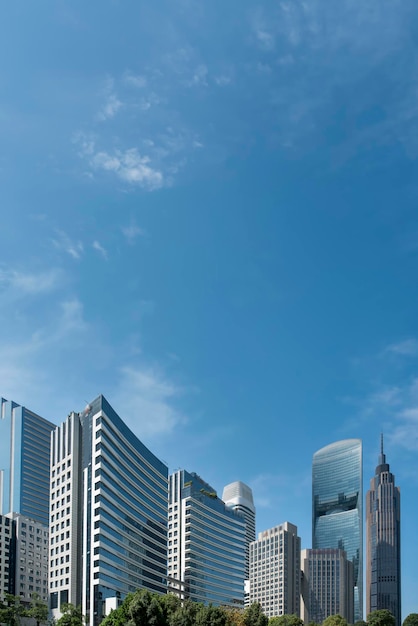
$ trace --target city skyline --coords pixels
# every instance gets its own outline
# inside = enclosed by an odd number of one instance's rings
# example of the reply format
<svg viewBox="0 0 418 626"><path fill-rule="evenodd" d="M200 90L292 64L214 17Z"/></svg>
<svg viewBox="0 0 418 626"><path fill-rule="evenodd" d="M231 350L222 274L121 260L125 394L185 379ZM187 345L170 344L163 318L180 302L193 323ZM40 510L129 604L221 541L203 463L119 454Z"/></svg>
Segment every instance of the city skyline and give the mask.
<svg viewBox="0 0 418 626"><path fill-rule="evenodd" d="M418 440L418 217L416 197L418 139L415 89L418 59L416 0L389 1L243 0L238 7L220 0L122 4L120 0L46 0L41 3L5 0L1 21L0 114L0 393L56 424L102 392L135 435L174 471L179 467L192 468L221 494L224 485L239 480L251 487L257 512L257 530L269 529L286 519L297 525L303 548L311 545L311 459L315 451L338 440L362 438L364 481L374 475L379 433L385 433L385 450L402 491L402 615L418 611L416 598L418 550L415 534Z"/></svg>
<svg viewBox="0 0 418 626"><path fill-rule="evenodd" d="M362 474L362 447L361 440L354 439L352 440L342 440L331 443L314 453L313 457L312 472L312 511L315 511L314 499L315 487L315 482L314 477L319 467L328 465L328 458L331 462L329 465L333 467L332 478L330 485L332 486L336 477L340 476L340 482L346 480L343 476L346 472L346 462L352 455L356 447L360 450L358 466ZM239 480L226 485L223 489L222 495L230 495L232 499L228 506L233 506L236 502L246 501L247 508L252 502L252 489ZM35 418L42 423L49 424L47 421L13 401L2 398L3 418L11 418L11 409L17 409L21 418L27 412L32 421ZM389 467L386 463L386 456L383 452L383 433L380 437L381 444L380 445L379 465L377 469L381 467L384 469ZM92 406L88 403L84 410L79 413L73 413L73 420L78 414L81 419L92 411ZM108 408L108 411L115 415L121 424L124 430L129 430L117 415L104 398L102 400ZM302 544L303 548L310 550L320 547L324 548L326 542L319 546L318 542L312 540L311 545L308 549L306 543ZM364 558L362 558L363 562L361 569L360 579L366 571L366 563ZM363 605L367 611L367 599L365 593L363 593ZM364 537L366 533L366 518L363 522L363 533ZM318 484L320 484L325 475L322 469L318 471L322 477ZM364 495L361 509L366 510L366 503ZM54 434L53 441L58 437L62 447L62 437ZM53 444L52 452L56 454L56 444ZM252 534L253 530L253 522L251 521L250 533ZM208 484L202 482L208 489L213 490ZM62 429L62 425L57 424L55 428ZM95 401L95 405L103 397L101 396ZM362 543L366 553L366 547L364 540ZM312 535L314 535L314 526L312 526ZM75 595L72 600L77 601L77 597ZM259 536L265 531L258 531ZM168 570L169 577L173 574ZM21 454L16 450L18 457ZM75 511L73 515L78 515ZM70 413L67 422L71 416ZM315 544L315 548L311 547ZM367 616L365 611L364 616ZM70 436L69 434L64 436Z"/></svg>

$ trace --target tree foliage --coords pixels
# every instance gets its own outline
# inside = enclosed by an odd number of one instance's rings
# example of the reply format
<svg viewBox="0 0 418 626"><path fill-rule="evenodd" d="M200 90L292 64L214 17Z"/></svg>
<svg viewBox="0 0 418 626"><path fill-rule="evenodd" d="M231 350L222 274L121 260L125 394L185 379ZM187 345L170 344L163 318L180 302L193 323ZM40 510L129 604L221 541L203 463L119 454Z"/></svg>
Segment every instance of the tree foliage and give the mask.
<svg viewBox="0 0 418 626"><path fill-rule="evenodd" d="M0 623L6 624L9 626L18 626L20 622L21 617L25 616L25 608L21 600L20 596L15 596L11 594L5 594L5 598L3 603L0 603Z"/></svg>
<svg viewBox="0 0 418 626"><path fill-rule="evenodd" d="M405 619L402 626L418 626L418 613L410 613Z"/></svg>
<svg viewBox="0 0 418 626"><path fill-rule="evenodd" d="M36 626L40 626L40 624L47 623L48 619L48 606L37 593L32 594L31 603L30 607L26 611L24 615L35 620L36 622Z"/></svg>
<svg viewBox="0 0 418 626"><path fill-rule="evenodd" d="M84 620L80 606L76 607L70 603L66 603L61 605L61 610L62 616L56 621L56 626L83 626Z"/></svg>
<svg viewBox="0 0 418 626"><path fill-rule="evenodd" d="M268 622L268 626L303 626L303 621L295 614L286 614L281 616L271 617Z"/></svg>
<svg viewBox="0 0 418 626"><path fill-rule="evenodd" d="M322 625L323 626L347 626L347 622L341 615L337 614L338 615L332 615L325 619Z"/></svg>
<svg viewBox="0 0 418 626"><path fill-rule="evenodd" d="M268 619L263 612L260 603L252 603L244 612L244 626L268 626Z"/></svg>
<svg viewBox="0 0 418 626"><path fill-rule="evenodd" d="M379 609L381 610L376 610L372 612L367 616L367 620L368 626L395 626L396 622L395 618L389 610L385 609Z"/></svg>

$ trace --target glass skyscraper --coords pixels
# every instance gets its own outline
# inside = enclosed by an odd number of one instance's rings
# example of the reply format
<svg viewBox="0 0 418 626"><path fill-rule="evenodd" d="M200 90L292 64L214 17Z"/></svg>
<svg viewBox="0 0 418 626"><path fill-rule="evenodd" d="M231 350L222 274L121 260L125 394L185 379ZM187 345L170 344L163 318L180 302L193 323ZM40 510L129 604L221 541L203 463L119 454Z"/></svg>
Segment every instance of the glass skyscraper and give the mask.
<svg viewBox="0 0 418 626"><path fill-rule="evenodd" d="M167 538L168 468L132 432L117 414L103 396L99 396L81 413L71 413L63 424L52 435L51 464L50 583L50 605L54 619L60 617L62 603L81 604L83 613L91 626L95 626L129 593L141 588L163 594L167 592Z"/></svg>
<svg viewBox="0 0 418 626"><path fill-rule="evenodd" d="M49 522L49 487L50 443L51 433L55 425L17 403L0 398L0 514L19 513L47 526Z"/></svg>
<svg viewBox="0 0 418 626"><path fill-rule="evenodd" d="M354 586L354 621L361 620L363 615L363 504L362 477L362 444L360 439L350 439L333 443L317 451L313 456L312 479L312 502L313 506L312 525L312 545L313 549L324 548L338 548L345 551L349 560L353 562Z"/></svg>
<svg viewBox="0 0 418 626"><path fill-rule="evenodd" d="M242 607L244 603L245 550L245 522L242 515L236 513L219 498L213 488L195 473L189 473L184 470L180 470L169 476L168 554L168 571L171 590L186 598L207 604Z"/></svg>
<svg viewBox="0 0 418 626"><path fill-rule="evenodd" d="M401 599L400 502L400 490L395 484L395 479L386 460L386 456L383 451L383 435L381 441L381 449L375 475L371 480L366 499L367 555L366 574L367 592L366 601L367 613L382 609L388 609L395 616L396 626L401 626Z"/></svg>

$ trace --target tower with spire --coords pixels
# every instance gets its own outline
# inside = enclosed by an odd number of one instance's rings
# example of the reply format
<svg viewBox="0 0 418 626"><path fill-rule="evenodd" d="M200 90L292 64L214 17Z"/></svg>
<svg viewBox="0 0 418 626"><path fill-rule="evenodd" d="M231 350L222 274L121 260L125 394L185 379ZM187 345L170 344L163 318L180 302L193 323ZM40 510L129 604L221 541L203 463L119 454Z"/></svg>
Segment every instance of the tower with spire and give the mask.
<svg viewBox="0 0 418 626"><path fill-rule="evenodd" d="M401 626L401 581L400 558L400 490L395 484L395 477L391 472L384 453L383 440L383 434L381 434L380 443L380 452L375 474L370 483L370 489L367 493L366 500L366 519L367 557L366 566L366 604L367 614L375 610L388 609L395 616L396 626Z"/></svg>

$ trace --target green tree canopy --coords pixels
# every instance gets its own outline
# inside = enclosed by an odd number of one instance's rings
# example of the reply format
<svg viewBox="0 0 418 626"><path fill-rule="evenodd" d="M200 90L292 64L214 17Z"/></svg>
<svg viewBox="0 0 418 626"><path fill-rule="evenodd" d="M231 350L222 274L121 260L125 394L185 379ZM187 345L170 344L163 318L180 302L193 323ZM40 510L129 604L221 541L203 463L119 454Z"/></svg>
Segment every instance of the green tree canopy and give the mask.
<svg viewBox="0 0 418 626"><path fill-rule="evenodd" d="M284 614L286 615L271 617L268 622L268 626L303 626L303 621L295 614Z"/></svg>
<svg viewBox="0 0 418 626"><path fill-rule="evenodd" d="M396 626L396 621L393 615L389 610L385 609L382 609L371 612L367 617L367 622L369 626Z"/></svg>
<svg viewBox="0 0 418 626"><path fill-rule="evenodd" d="M221 607L210 605L206 606L200 605L196 613L195 622L196 626L226 626L228 618L226 611Z"/></svg>
<svg viewBox="0 0 418 626"><path fill-rule="evenodd" d="M48 622L48 606L37 593L32 594L31 603L30 607L26 611L24 615L35 620L37 626L41 626L39 625Z"/></svg>
<svg viewBox="0 0 418 626"><path fill-rule="evenodd" d="M405 619L402 626L418 626L418 613L410 613Z"/></svg>
<svg viewBox="0 0 418 626"><path fill-rule="evenodd" d="M84 622L84 619L81 611L81 607L76 607L70 603L66 603L61 605L61 610L62 616L56 621L56 626L83 626Z"/></svg>
<svg viewBox="0 0 418 626"><path fill-rule="evenodd" d="M20 618L25 615L25 608L21 600L20 596L15 596L11 594L5 594L4 602L0 604L0 623L6 624L9 626L18 626L20 622Z"/></svg>
<svg viewBox="0 0 418 626"><path fill-rule="evenodd" d="M268 626L268 619L263 612L260 603L252 603L244 612L244 626Z"/></svg>
<svg viewBox="0 0 418 626"><path fill-rule="evenodd" d="M322 625L323 626L347 626L347 622L341 615L337 614L338 615L332 615L325 619Z"/></svg>

